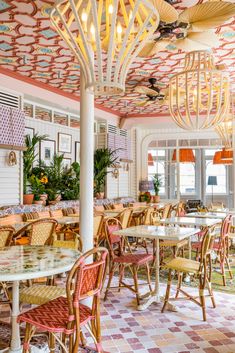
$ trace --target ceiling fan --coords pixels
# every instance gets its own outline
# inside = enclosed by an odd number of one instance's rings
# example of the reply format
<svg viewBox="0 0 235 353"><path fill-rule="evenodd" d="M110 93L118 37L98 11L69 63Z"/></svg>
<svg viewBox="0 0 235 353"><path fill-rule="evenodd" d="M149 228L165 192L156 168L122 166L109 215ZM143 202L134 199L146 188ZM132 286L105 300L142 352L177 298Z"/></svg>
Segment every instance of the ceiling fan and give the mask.
<svg viewBox="0 0 235 353"><path fill-rule="evenodd" d="M162 101L164 101L166 94L166 93L161 91L161 87L160 89L156 84L157 81L156 78L149 78L149 82L150 86L139 85L134 88L134 92L139 93L143 95L145 95L146 99L136 104L139 106L145 106L157 100Z"/></svg>
<svg viewBox="0 0 235 353"><path fill-rule="evenodd" d="M235 15L235 4L230 2L222 1L210 1L187 8L179 14L177 19L171 23L164 21L164 17L162 13L160 16L161 21L155 32L153 39L146 44L139 54L140 57L144 57L151 56L167 47L174 49L180 49L185 51L198 50L207 50L212 47L217 47L220 43L218 37L212 30L221 25L230 19ZM170 6L175 2L171 0L167 0L167 5ZM158 0L152 0L155 6Z"/></svg>

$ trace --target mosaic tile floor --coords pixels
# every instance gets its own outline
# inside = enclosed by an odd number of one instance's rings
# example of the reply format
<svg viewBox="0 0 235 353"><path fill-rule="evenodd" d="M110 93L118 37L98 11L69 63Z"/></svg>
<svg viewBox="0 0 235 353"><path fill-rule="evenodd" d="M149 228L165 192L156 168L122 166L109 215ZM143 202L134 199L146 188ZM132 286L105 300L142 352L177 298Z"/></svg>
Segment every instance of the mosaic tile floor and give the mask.
<svg viewBox="0 0 235 353"><path fill-rule="evenodd" d="M235 353L235 299L234 295L226 294L219 292L215 293L217 308L213 310L209 299L207 302L207 322L202 321L201 309L194 304L188 301L181 301L175 302L179 312L171 312L167 311L163 314L160 313L161 305L153 305L145 311L140 312L135 309L135 301L133 301L133 294L124 288L119 294L115 289L110 293L107 301L102 303L102 326L103 346L105 351L111 353L205 353ZM0 310L0 319L7 318L7 311Z"/></svg>

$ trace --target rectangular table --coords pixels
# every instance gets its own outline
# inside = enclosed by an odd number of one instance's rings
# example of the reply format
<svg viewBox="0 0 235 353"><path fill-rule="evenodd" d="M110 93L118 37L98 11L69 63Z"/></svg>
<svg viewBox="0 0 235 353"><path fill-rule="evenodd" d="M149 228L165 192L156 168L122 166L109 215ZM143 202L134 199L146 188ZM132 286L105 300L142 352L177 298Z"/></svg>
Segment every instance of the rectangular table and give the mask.
<svg viewBox="0 0 235 353"><path fill-rule="evenodd" d="M191 217L187 217L183 216L185 217L174 217L163 219L160 220L161 224L168 225L176 225L194 227L200 228L203 227L211 227L217 224L221 223L221 219L213 218L201 218Z"/></svg>
<svg viewBox="0 0 235 353"><path fill-rule="evenodd" d="M221 220L225 218L226 217L228 213L222 212L218 213L210 212L191 212L193 213L189 213L184 216L188 217L201 218L206 218L221 219Z"/></svg>
<svg viewBox="0 0 235 353"><path fill-rule="evenodd" d="M156 255L155 268L155 287L154 292L150 294L150 298L144 303L138 306L138 310L145 310L150 305L155 302L156 303L161 303L159 281L160 261L159 257L160 247L160 243L159 245L160 240L170 240L179 241L190 237L200 232L200 229L192 228L157 226L139 225L141 226L137 226L128 228L116 231L112 234L125 237L129 237L144 238L156 241L156 250L155 257Z"/></svg>

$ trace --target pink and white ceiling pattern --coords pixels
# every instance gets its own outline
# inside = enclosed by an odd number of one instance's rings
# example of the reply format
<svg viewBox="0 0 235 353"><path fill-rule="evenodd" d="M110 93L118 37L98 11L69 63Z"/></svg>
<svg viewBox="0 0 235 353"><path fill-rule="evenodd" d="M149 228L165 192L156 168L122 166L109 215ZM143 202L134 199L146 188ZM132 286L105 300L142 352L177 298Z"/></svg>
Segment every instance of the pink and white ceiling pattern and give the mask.
<svg viewBox="0 0 235 353"><path fill-rule="evenodd" d="M43 0L0 0L0 68L11 70L19 74L33 79L74 95L79 96L79 65L75 60L70 51L52 27L49 18L50 9L55 1ZM114 97L102 97L96 98L96 103L118 115L162 115L169 114L168 107L157 100L146 106L139 106L135 104L146 98L132 90L137 84L148 85L148 77L155 77L161 89L167 88L170 76L179 70L183 64L184 52L173 49L159 52L152 57L147 59L139 58L133 63L127 77L125 95ZM218 62L227 66L233 83L235 82L235 19L215 30L220 39L220 47L212 49ZM179 11L203 1L191 0L179 0L175 7Z"/></svg>

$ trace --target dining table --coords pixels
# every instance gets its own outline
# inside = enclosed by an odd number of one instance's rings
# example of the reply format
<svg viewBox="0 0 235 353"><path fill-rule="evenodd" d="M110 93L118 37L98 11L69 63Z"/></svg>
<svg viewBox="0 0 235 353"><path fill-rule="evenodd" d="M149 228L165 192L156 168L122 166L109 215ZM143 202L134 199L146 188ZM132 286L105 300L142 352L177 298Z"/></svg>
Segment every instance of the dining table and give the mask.
<svg viewBox="0 0 235 353"><path fill-rule="evenodd" d="M221 223L222 221L222 219L214 218L192 217L188 217L185 216L181 217L172 217L160 220L161 224L176 226L174 225L193 227L200 228L209 227L209 228Z"/></svg>
<svg viewBox="0 0 235 353"><path fill-rule="evenodd" d="M160 292L160 240L167 240L180 241L189 238L194 235L200 232L200 229L189 227L178 227L180 226L172 227L164 226L142 225L138 225L140 226L135 226L113 232L113 234L127 238L128 237L142 238L151 240L155 240L156 247L155 248L155 287L153 292L147 293L148 297L146 301L141 303L137 308L139 311L145 310L153 303L159 303L163 301ZM168 310L175 311L175 307L171 304L168 304ZM146 298L145 294L142 299Z"/></svg>
<svg viewBox="0 0 235 353"><path fill-rule="evenodd" d="M212 212L191 212L193 213L188 213L185 215L186 217L201 218L208 218L221 219L221 220L225 218L226 217L228 213L222 212L218 213Z"/></svg>
<svg viewBox="0 0 235 353"><path fill-rule="evenodd" d="M0 282L13 282L12 295L11 326L12 327L11 340L9 350L10 353L18 353L22 352L20 336L20 328L16 318L20 314L19 300L19 287L20 281L22 281L51 276L58 274L64 273L70 270L75 262L79 257L81 253L77 250L64 248L60 248L49 246L11 246L0 249ZM38 352L38 349L33 350Z"/></svg>

